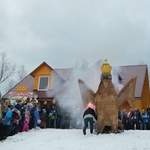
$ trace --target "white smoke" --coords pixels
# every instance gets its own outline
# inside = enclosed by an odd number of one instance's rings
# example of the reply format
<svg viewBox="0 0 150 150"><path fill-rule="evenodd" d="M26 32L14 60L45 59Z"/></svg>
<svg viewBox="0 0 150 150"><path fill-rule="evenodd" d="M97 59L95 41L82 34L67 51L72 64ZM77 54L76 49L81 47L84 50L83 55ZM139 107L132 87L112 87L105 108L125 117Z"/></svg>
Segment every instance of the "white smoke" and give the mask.
<svg viewBox="0 0 150 150"><path fill-rule="evenodd" d="M81 79L86 82L88 79L88 69L87 62L86 64L84 60L84 65L86 66L80 65L79 67L77 66L73 69L72 70L72 74L71 74L69 79L67 80L63 86L63 88L64 92L60 92L55 98L58 102L60 107L68 113L70 118L70 119L75 122L70 123L75 125L73 126L75 127L79 127L79 129L82 125L83 118L82 117L84 109L83 108L82 104L82 100L80 91L78 81L78 79Z"/></svg>
<svg viewBox="0 0 150 150"><path fill-rule="evenodd" d="M71 120L75 121L70 124L74 124L74 127L79 127L79 129L82 125L83 120L82 116L85 108L84 109L82 103L83 105L81 94L79 87L78 80L79 79L83 80L88 87L95 92L96 92L100 83L100 79L101 71L100 66L101 68L102 61L97 62L96 65L94 65L90 67L88 67L86 62L83 63L87 65L81 65L81 63L78 67L77 64L73 70L72 68L72 74L70 74L70 78L66 81L65 82L63 86L63 92L61 92L54 98L58 101L60 108L64 110L69 114L70 120ZM120 67L113 67L112 72L112 81L114 85L116 92L120 91L121 90L123 86L119 81L118 76Z"/></svg>
<svg viewBox="0 0 150 150"><path fill-rule="evenodd" d="M122 69L119 67L112 67L112 82L114 86L117 93L119 93L119 92L123 87L123 86L120 81L119 78L119 71Z"/></svg>

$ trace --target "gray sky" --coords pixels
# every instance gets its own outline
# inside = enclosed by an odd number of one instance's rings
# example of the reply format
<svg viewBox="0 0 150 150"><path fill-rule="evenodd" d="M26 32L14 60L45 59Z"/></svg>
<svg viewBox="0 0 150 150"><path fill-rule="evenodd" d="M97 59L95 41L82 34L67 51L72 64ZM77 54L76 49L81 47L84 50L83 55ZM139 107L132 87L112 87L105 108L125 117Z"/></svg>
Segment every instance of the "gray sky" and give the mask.
<svg viewBox="0 0 150 150"><path fill-rule="evenodd" d="M5 49L10 59L17 64L24 64L28 72L28 74L44 61L45 61L53 68L62 68L71 67L85 58L89 63L91 65L100 59L108 59L111 65L135 65L141 62L150 65L150 58L149 60L150 52L150 0L70 0L0 0L0 48Z"/></svg>

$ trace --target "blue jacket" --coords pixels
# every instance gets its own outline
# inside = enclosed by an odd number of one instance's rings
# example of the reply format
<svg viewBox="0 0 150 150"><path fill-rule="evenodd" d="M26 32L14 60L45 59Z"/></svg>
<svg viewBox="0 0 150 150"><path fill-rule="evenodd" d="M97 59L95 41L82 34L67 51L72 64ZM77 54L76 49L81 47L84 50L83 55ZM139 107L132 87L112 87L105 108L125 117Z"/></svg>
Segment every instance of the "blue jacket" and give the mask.
<svg viewBox="0 0 150 150"><path fill-rule="evenodd" d="M38 119L40 119L40 116L38 110L37 112L37 107L35 107L34 110L34 127L35 129L38 124Z"/></svg>
<svg viewBox="0 0 150 150"><path fill-rule="evenodd" d="M12 117L12 112L9 108L4 118L5 119L3 120L8 119ZM10 119L9 121L7 121L3 122L3 125L10 125L11 121Z"/></svg>
<svg viewBox="0 0 150 150"><path fill-rule="evenodd" d="M141 116L141 123L146 124L148 121L148 117L147 113L142 113Z"/></svg>
<svg viewBox="0 0 150 150"><path fill-rule="evenodd" d="M38 110L37 112L37 108L35 108L34 111L34 120L40 119L40 116Z"/></svg>

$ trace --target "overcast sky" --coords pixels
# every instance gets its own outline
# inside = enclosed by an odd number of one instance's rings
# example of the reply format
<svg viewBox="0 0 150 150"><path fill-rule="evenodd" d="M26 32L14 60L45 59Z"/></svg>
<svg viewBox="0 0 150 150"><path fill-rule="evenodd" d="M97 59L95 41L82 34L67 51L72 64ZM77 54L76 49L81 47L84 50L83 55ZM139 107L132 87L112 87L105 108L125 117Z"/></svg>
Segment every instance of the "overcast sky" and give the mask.
<svg viewBox="0 0 150 150"><path fill-rule="evenodd" d="M100 59L108 59L111 65L132 65L142 63L150 65L150 0L73 0L0 0L0 48L6 50L7 54L11 60L17 64L24 64L29 74L39 65L44 61L48 63L53 68L62 68L71 67L82 60L86 59L89 63L91 65Z"/></svg>

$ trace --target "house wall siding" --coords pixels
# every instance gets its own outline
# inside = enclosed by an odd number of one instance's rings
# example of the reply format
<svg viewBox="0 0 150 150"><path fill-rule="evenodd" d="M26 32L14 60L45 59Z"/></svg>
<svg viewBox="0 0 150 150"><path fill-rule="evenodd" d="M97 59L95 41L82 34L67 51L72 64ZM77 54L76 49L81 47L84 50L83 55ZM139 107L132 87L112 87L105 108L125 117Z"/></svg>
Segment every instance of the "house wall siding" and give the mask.
<svg viewBox="0 0 150 150"><path fill-rule="evenodd" d="M141 112L143 108L145 111L147 107L147 105L150 105L150 100L149 85L148 71L146 68L145 78L144 76L144 81L143 85L140 86L143 86L142 95L141 94L141 99L135 99L133 104L132 106L133 110L135 108L138 108ZM124 108L128 111L129 111L131 107L129 105L127 102L125 102L122 107L123 108Z"/></svg>
<svg viewBox="0 0 150 150"><path fill-rule="evenodd" d="M127 112L129 112L131 108L133 109L136 108L138 108L141 112L142 108L142 104L141 99L135 99L132 105L132 107L130 106L128 102L126 101L121 108L122 110L125 109L126 109Z"/></svg>
<svg viewBox="0 0 150 150"><path fill-rule="evenodd" d="M137 99L139 100L135 99L132 107L133 109L136 108L140 110L141 112L142 108L142 103L141 99Z"/></svg>
<svg viewBox="0 0 150 150"><path fill-rule="evenodd" d="M38 70L34 73L34 84L33 88L34 90L38 90L39 78L41 76L50 76L49 85L49 89L52 89L53 83L52 79L53 81L53 76L52 69L51 69L47 66L45 65L43 66Z"/></svg>
<svg viewBox="0 0 150 150"><path fill-rule="evenodd" d="M142 101L142 109L146 110L148 104L149 105L150 104L150 100L149 87L148 75L148 71L146 69L146 73L144 83L142 94L141 103Z"/></svg>

